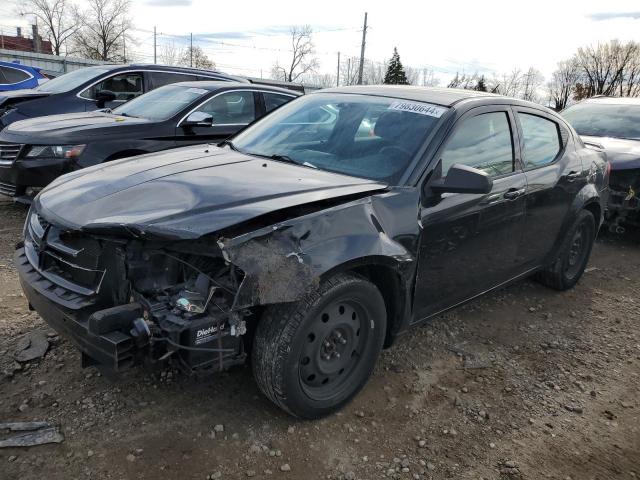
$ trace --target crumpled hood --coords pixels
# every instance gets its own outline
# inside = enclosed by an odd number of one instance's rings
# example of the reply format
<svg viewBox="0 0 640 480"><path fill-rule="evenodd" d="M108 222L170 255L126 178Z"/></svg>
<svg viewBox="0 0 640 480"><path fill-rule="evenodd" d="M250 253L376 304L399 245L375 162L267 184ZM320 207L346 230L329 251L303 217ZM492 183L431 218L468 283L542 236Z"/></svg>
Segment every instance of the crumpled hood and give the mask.
<svg viewBox="0 0 640 480"><path fill-rule="evenodd" d="M640 140L623 139L608 137L582 136L583 141L598 144L602 146L607 154L607 158L611 163L613 170L623 170L640 168Z"/></svg>
<svg viewBox="0 0 640 480"><path fill-rule="evenodd" d="M10 136L20 143L40 144L58 140L64 142L66 138L83 140L83 138L120 132L123 130L114 130L126 126L140 126L147 127L151 122L145 119L120 116L101 112L93 111L91 112L84 112L44 116L15 122L11 124L3 131L3 135ZM26 141L20 142L18 137L25 136Z"/></svg>
<svg viewBox="0 0 640 480"><path fill-rule="evenodd" d="M35 200L35 207L45 218L71 228L104 233L115 230L125 230L135 235L151 234L169 238L196 238L277 210L322 200L365 192L383 190L387 185L367 180L245 155L225 148L201 145L126 159L92 167L62 176L49 185Z"/></svg>

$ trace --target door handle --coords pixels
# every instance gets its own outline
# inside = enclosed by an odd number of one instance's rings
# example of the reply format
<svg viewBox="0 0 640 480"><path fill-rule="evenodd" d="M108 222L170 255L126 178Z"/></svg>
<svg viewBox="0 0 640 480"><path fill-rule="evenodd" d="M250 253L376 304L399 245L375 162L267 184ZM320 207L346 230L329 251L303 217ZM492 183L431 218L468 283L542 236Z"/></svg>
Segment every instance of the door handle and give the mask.
<svg viewBox="0 0 640 480"><path fill-rule="evenodd" d="M567 179L567 181L572 182L579 178L581 174L579 173L581 172L572 171L568 173L566 177Z"/></svg>
<svg viewBox="0 0 640 480"><path fill-rule="evenodd" d="M525 194L526 189L524 188L520 188L522 189L510 189L506 192L503 195L504 198L508 200L513 200Z"/></svg>

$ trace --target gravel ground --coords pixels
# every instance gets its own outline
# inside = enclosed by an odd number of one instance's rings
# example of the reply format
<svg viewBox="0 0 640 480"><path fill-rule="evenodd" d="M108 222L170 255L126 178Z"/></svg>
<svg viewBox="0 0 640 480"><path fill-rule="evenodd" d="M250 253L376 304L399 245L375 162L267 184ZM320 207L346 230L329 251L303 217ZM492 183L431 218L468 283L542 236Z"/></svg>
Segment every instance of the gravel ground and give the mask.
<svg viewBox="0 0 640 480"><path fill-rule="evenodd" d="M545 479L640 479L640 234L599 238L584 278L573 291L558 293L526 280L452 311L411 332L384 353L368 386L347 408L335 415L317 422L295 421L271 405L258 391L247 366L216 377L196 381L168 371L153 373L132 369L114 384L91 368L82 370L78 352L27 309L11 260L14 245L20 238L25 209L0 201L0 421L47 421L59 426L66 438L63 443L26 448L0 448L0 479L163 479L274 478L283 479ZM44 359L20 365L12 359L19 340L37 329L49 334L50 347Z"/></svg>

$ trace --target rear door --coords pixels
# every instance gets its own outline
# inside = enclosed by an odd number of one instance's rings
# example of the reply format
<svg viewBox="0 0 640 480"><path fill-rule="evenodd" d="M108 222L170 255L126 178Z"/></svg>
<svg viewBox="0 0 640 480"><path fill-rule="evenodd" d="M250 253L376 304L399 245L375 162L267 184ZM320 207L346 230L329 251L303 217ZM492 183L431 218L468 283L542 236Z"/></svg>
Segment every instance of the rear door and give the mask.
<svg viewBox="0 0 640 480"><path fill-rule="evenodd" d="M181 119L176 128L176 142L178 146L210 142L214 143L224 140L255 120L259 111L259 93L251 90L234 90L223 92L213 96L191 111ZM213 116L213 126L183 127L182 122L193 112L202 112Z"/></svg>
<svg viewBox="0 0 640 480"><path fill-rule="evenodd" d="M150 91L162 86L180 82L196 81L198 80L197 76L193 74L177 73L166 71L146 71L145 73L147 86L145 91Z"/></svg>
<svg viewBox="0 0 640 480"><path fill-rule="evenodd" d="M475 107L458 120L436 157L441 162L443 178L452 165L461 164L480 169L493 177L493 188L489 194L470 194L448 193L422 199L419 219L422 227L415 291L414 309L415 321L423 319L482 293L516 276L520 271L516 256L524 221L524 201L527 184L521 168L515 121L509 106Z"/></svg>
<svg viewBox="0 0 640 480"><path fill-rule="evenodd" d="M264 114L268 113L296 98L295 96L274 92L270 92L263 91L261 94L264 106Z"/></svg>
<svg viewBox="0 0 640 480"><path fill-rule="evenodd" d="M583 170L582 162L573 145L573 141L569 132L554 116L538 109L516 106L514 110L520 134L523 164L528 186L525 198L526 208L526 221L524 227L523 241L518 252L518 256L522 262L531 267L540 265L553 248L576 194L587 182L587 174Z"/></svg>

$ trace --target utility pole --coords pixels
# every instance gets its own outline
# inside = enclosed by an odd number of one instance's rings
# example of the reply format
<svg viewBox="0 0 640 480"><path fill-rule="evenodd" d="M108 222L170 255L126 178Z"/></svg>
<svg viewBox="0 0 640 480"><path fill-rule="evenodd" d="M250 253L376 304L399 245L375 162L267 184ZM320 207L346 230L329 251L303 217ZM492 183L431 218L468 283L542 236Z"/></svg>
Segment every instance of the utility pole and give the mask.
<svg viewBox="0 0 640 480"><path fill-rule="evenodd" d="M190 66L193 67L193 35L191 32L190 37Z"/></svg>
<svg viewBox="0 0 640 480"><path fill-rule="evenodd" d="M157 62L157 54L156 56L157 49L156 32L156 26L154 26L154 64L158 63Z"/></svg>
<svg viewBox="0 0 640 480"><path fill-rule="evenodd" d="M340 53L338 50L337 57L337 71L336 82L336 86L339 86L340 76Z"/></svg>
<svg viewBox="0 0 640 480"><path fill-rule="evenodd" d="M123 35L123 63L127 64L126 49L126 37L127 36Z"/></svg>
<svg viewBox="0 0 640 480"><path fill-rule="evenodd" d="M365 12L364 21L361 49L360 62L358 76L358 85L362 85L365 53L366 38L367 28L367 12Z"/></svg>
<svg viewBox="0 0 640 480"><path fill-rule="evenodd" d="M349 56L348 60L347 73L347 85L351 85L351 59Z"/></svg>

